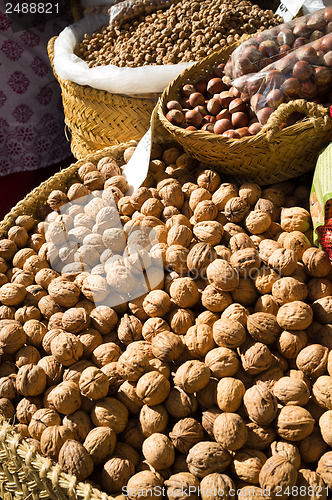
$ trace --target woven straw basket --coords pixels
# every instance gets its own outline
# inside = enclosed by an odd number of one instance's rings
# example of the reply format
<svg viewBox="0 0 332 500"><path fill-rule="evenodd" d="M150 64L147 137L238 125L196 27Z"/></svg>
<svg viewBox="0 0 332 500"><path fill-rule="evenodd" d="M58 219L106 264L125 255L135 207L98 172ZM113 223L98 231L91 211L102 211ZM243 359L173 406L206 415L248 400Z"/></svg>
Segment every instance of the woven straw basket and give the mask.
<svg viewBox="0 0 332 500"><path fill-rule="evenodd" d="M211 69L218 63L226 61L234 48L234 46L211 55L187 69L166 88L158 104L157 113L159 123L157 129L162 125L184 149L189 154L205 164L211 165L221 173L229 176L239 182L249 181L264 185L289 179L300 175L312 169L316 162L319 151L324 143L330 141L332 136L332 121L328 115L328 110L323 106L303 100L297 100L283 104L271 115L267 124L258 135L239 139L229 139L212 133L201 131L189 131L173 125L165 117L167 101L178 100L181 87L187 83L193 83L211 73ZM293 112L303 113L307 117L293 125L280 130L281 126Z"/></svg>
<svg viewBox="0 0 332 500"><path fill-rule="evenodd" d="M74 476L62 472L58 464L53 464L51 460L40 455L16 432L14 426L5 421L0 414L0 496L2 500L70 500L74 499L81 500L113 500L112 497L94 488L88 483L78 482ZM14 207L0 224L0 238L5 238L10 227L13 226L17 217L24 214L34 215L45 210L47 197L53 189L64 189L80 166L88 161L96 162L106 155L119 160L126 148L138 144L133 141L129 143L110 147L90 155L59 172L36 188Z"/></svg>
<svg viewBox="0 0 332 500"><path fill-rule="evenodd" d="M140 140L149 128L151 115L160 94L146 94L138 96L130 96L114 94L87 86L82 86L61 78L54 73L61 87L65 121L72 136L71 145L72 153L76 158L80 159L91 153L109 146L134 140ZM48 42L48 53L53 69L54 49L55 37Z"/></svg>

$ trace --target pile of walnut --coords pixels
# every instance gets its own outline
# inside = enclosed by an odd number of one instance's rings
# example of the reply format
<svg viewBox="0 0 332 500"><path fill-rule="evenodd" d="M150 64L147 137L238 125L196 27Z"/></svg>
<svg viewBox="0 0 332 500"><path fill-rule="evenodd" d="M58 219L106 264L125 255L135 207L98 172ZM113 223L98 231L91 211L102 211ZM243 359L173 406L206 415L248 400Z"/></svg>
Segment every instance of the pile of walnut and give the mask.
<svg viewBox="0 0 332 500"><path fill-rule="evenodd" d="M35 448L81 480L88 480L113 496L125 494L132 500L139 496L157 498L158 487L164 486L170 499L186 498L182 491L192 486L191 499L225 498L234 487L240 499L282 498L326 499L332 484L332 285L331 264L325 252L311 245L310 215L305 208L309 189L290 181L262 189L257 184L234 185L222 182L219 175L175 148L155 146L146 183L130 197L124 195L128 185L120 170L134 149L125 150L124 161L107 158L80 167L66 194L56 190L49 196L52 229L65 220L57 214L62 204L71 202L65 222L73 234L84 235L85 254L93 257L90 272L79 272L77 257L62 277L48 266L49 251L43 232L51 226L21 215L0 244L0 345L2 357L0 365L0 409ZM93 304L94 294L108 295L107 261L121 258L122 246L116 247L121 238L109 237L110 225L108 200L114 195L127 236L136 224L155 229L159 239L142 261L148 269L158 254L164 258L166 274L159 287L144 296L113 308ZM80 205L78 198L92 192L96 204Z"/></svg>

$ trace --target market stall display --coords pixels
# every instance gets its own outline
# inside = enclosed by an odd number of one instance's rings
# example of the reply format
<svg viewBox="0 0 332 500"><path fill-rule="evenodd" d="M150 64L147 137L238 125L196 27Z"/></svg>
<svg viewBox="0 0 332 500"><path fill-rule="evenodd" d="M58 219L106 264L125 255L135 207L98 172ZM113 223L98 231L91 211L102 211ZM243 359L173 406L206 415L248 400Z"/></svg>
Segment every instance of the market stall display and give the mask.
<svg viewBox="0 0 332 500"><path fill-rule="evenodd" d="M179 148L165 143L153 146L149 175L143 186L130 196L126 196L127 183L121 172L136 147L132 144L107 149L87 157L49 181L12 211L1 226L0 332L2 353L0 385L1 404L6 416L20 422L14 427L3 426L6 459L15 461L9 477L3 468L3 488L12 487L14 474L20 474L20 488L49 495L50 489L68 499L72 494L103 498L96 486L114 496L124 491L133 500L139 489L165 487L170 497L175 484L200 486L203 493L211 484L239 490L239 499L267 488L287 499L289 489L305 485L320 489L322 499L328 497L330 457L329 447L330 341L327 332L331 318L331 262L325 252L311 245L311 217L307 210L308 188L292 180L262 189L255 183L239 185L224 183L218 173L197 162ZM124 272L133 279L140 264L147 274L160 258L164 261L166 277L140 298L130 299ZM115 235L109 213L115 202L128 243ZM87 261L70 252L71 235L85 234L81 253L89 256ZM56 243L61 243L62 274L49 267ZM105 299L114 287L124 302L111 308ZM91 191L92 199L87 205L79 201ZM26 438L21 445L17 433Z"/></svg>

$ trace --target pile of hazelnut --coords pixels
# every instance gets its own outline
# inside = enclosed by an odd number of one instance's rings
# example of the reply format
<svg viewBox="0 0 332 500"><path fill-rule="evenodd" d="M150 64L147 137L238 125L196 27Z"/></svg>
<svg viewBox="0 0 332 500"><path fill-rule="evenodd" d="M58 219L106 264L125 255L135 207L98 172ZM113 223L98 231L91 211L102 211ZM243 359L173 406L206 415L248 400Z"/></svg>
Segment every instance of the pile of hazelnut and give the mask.
<svg viewBox="0 0 332 500"><path fill-rule="evenodd" d="M208 500L232 497L248 500L252 498L330 498L328 488L332 488L332 340L332 265L326 253L312 245L311 220L307 204L310 189L297 181L289 181L262 188L252 183L238 186L223 182L219 174L193 159L178 148L156 145L152 151L149 174L143 186L130 196L126 195L128 184L121 171L135 148L126 149L123 156L110 156L81 165L66 191L54 190L47 199L51 210L46 222L27 215L19 216L5 239L0 240L0 410L32 448L60 464L63 470L120 499L159 498L161 488L170 499L181 499L190 486L190 498ZM147 277L158 261L163 260L165 275L142 296L130 299L126 276L134 277L140 265ZM110 308L108 296L115 287L123 301ZM118 209L121 228L112 226L114 203ZM63 263L63 270L52 268L51 262ZM128 253L128 244L132 250L134 238L137 252ZM56 243L60 244L61 252L55 256ZM81 201L90 195L87 205ZM70 244L79 242L79 250Z"/></svg>

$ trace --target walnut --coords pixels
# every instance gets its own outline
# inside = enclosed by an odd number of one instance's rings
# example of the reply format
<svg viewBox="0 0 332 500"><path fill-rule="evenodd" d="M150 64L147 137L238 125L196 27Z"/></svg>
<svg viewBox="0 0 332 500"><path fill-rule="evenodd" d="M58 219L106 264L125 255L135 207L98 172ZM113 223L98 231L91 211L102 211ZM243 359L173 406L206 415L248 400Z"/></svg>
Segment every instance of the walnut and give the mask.
<svg viewBox="0 0 332 500"><path fill-rule="evenodd" d="M310 500L312 497L311 491L322 491L322 500L327 500L327 488L325 483L323 479L324 479L323 474L321 478L320 475L315 472L308 469L301 469L298 472L297 487L303 489L299 491L303 491L308 492L304 496L304 500Z"/></svg>
<svg viewBox="0 0 332 500"><path fill-rule="evenodd" d="M172 300L178 307L185 308L193 307L197 303L199 299L199 294L197 286L194 280L188 277L175 279L171 284L169 292Z"/></svg>
<svg viewBox="0 0 332 500"><path fill-rule="evenodd" d="M61 419L58 413L54 410L45 408L41 408L34 412L31 418L28 428L30 436L35 439L40 440L42 434L44 430L48 427L56 425L61 425Z"/></svg>
<svg viewBox="0 0 332 500"><path fill-rule="evenodd" d="M234 316L229 319L223 316L213 324L213 338L217 345L221 347L236 348L243 344L246 339L246 332L244 327Z"/></svg>
<svg viewBox="0 0 332 500"><path fill-rule="evenodd" d="M39 310L36 307L32 306L24 306L16 310L15 315L15 320L19 321L22 325L26 322L33 319L38 320L42 319L41 318L41 314ZM7 306L2 306L5 307ZM10 319L12 318L7 318Z"/></svg>
<svg viewBox="0 0 332 500"><path fill-rule="evenodd" d="M212 221L205 221L196 223L193 228L193 232L198 241L201 242L210 244L214 246L219 244L223 235L224 230L223 225L213 219Z"/></svg>
<svg viewBox="0 0 332 500"><path fill-rule="evenodd" d="M298 470L301 464L301 456L298 447L292 443L285 441L276 441L271 444L271 449L272 455L278 454L284 457Z"/></svg>
<svg viewBox="0 0 332 500"><path fill-rule="evenodd" d="M276 433L274 427L270 426L265 426L263 427L253 422L246 423L246 425L248 432L248 436L246 444L246 447L255 449L262 450L266 449L276 438Z"/></svg>
<svg viewBox="0 0 332 500"><path fill-rule="evenodd" d="M23 270L25 271L32 272L35 276L41 269L45 268L49 268L50 267L46 259L38 256L39 255L32 255L26 259L23 265Z"/></svg>
<svg viewBox="0 0 332 500"><path fill-rule="evenodd" d="M329 489L330 488L332 487L331 464L332 458L332 452L330 451L326 453L320 458L320 459L318 463L317 472L318 476L322 479Z"/></svg>
<svg viewBox="0 0 332 500"><path fill-rule="evenodd" d="M322 278L326 276L330 273L331 269L331 263L328 254L324 251L318 248L313 247L306 249L302 256L302 260L304 264L306 270L310 276L318 278Z"/></svg>
<svg viewBox="0 0 332 500"><path fill-rule="evenodd" d="M238 270L225 260L217 259L210 264L207 268L207 276L209 283L219 290L224 291L229 291L233 290L237 287L239 283L239 279Z"/></svg>
<svg viewBox="0 0 332 500"><path fill-rule="evenodd" d="M252 248L246 248L242 250L239 250L233 253L230 259L230 264L237 272L241 278L252 277L257 271L260 267L261 263L260 262L259 255L256 249ZM236 289L240 282L233 288Z"/></svg>
<svg viewBox="0 0 332 500"><path fill-rule="evenodd" d="M187 258L189 250L181 245L172 245L167 248L166 253L166 262L168 270L172 269L172 270L176 272L180 275L186 274L188 272L187 263Z"/></svg>
<svg viewBox="0 0 332 500"><path fill-rule="evenodd" d="M203 200L197 204L194 210L194 214L193 216L196 223L206 221L213 220L217 217L218 213L218 209L214 202L210 200Z"/></svg>
<svg viewBox="0 0 332 500"><path fill-rule="evenodd" d="M10 400L12 400L16 399L17 395L16 379L16 375L14 374L10 374L12 375L1 377L0 380L0 398L6 398Z"/></svg>
<svg viewBox="0 0 332 500"><path fill-rule="evenodd" d="M314 313L315 320L323 324L331 324L332 322L332 296L326 296L315 301L312 305L312 309Z"/></svg>
<svg viewBox="0 0 332 500"><path fill-rule="evenodd" d="M52 356L45 356L41 358L38 362L38 366L42 368L45 373L46 377L46 382L47 386L55 385L60 382L62 377L63 371L63 366Z"/></svg>
<svg viewBox="0 0 332 500"><path fill-rule="evenodd" d="M159 333L161 333L165 331L170 331L170 328L168 324L164 319L156 317L151 317L153 318L148 318L144 323L142 327L142 334L144 339L151 342L154 337Z"/></svg>
<svg viewBox="0 0 332 500"><path fill-rule="evenodd" d="M38 302L38 307L43 316L47 319L48 319L53 315L64 310L62 308L51 296L47 295L44 295L46 296L42 296Z"/></svg>
<svg viewBox="0 0 332 500"><path fill-rule="evenodd" d="M299 301L304 301L307 296L307 288L306 284L299 281L291 277L285 277L278 280L273 284L272 289L272 294L278 304L282 305L288 302Z"/></svg>
<svg viewBox="0 0 332 500"><path fill-rule="evenodd" d="M254 449L244 448L244 449L237 451L234 457L232 468L237 476L243 481L252 484L259 484L259 474L267 458L263 452Z"/></svg>
<svg viewBox="0 0 332 500"><path fill-rule="evenodd" d="M308 211L300 207L293 207L287 208L282 209L280 219L280 223L283 230L288 232L295 231L300 231L304 234L310 227L310 215Z"/></svg>
<svg viewBox="0 0 332 500"><path fill-rule="evenodd" d="M174 384L182 388L191 395L204 387L208 384L210 377L210 370L206 363L196 360L189 360L182 364L177 370L174 377Z"/></svg>
<svg viewBox="0 0 332 500"><path fill-rule="evenodd" d="M171 389L167 399L166 398L165 405L167 411L170 415L176 418L183 418L195 412L197 408L197 402L196 397L192 394L187 392L180 387L173 387Z"/></svg>
<svg viewBox="0 0 332 500"><path fill-rule="evenodd" d="M268 212L261 210L255 210L250 212L247 216L245 220L245 225L248 230L252 234L261 234L268 230L272 222L270 214Z"/></svg>
<svg viewBox="0 0 332 500"><path fill-rule="evenodd" d="M273 394L264 383L259 383L246 390L243 399L245 409L251 421L252 421L259 425L267 425L273 421L277 414L277 400Z"/></svg>
<svg viewBox="0 0 332 500"><path fill-rule="evenodd" d="M308 301L313 302L321 298L328 296L332 294L332 284L330 280L326 278L313 278L307 283L308 297Z"/></svg>
<svg viewBox="0 0 332 500"><path fill-rule="evenodd" d="M318 377L314 384L313 383L312 392L315 402L322 408L326 410L332 409L332 377L325 375L321 375L323 376Z"/></svg>
<svg viewBox="0 0 332 500"><path fill-rule="evenodd" d="M83 410L78 410L71 414L65 415L62 422L65 426L71 430L74 436L75 440L81 442L82 444L86 437L93 427L91 420L87 412Z"/></svg>
<svg viewBox="0 0 332 500"><path fill-rule="evenodd" d="M16 218L15 223L16 224L19 226L24 227L27 231L31 231L35 225L36 223L35 219L30 215L21 215Z"/></svg>
<svg viewBox="0 0 332 500"><path fill-rule="evenodd" d="M245 200L251 206L255 205L256 201L257 202L261 195L261 187L254 183L245 183L240 186L239 191L239 196Z"/></svg>
<svg viewBox="0 0 332 500"><path fill-rule="evenodd" d="M309 412L300 406L290 406L285 406L281 409L276 421L276 429L278 434L284 439L292 441L300 441L310 435L313 429L315 421Z"/></svg>
<svg viewBox="0 0 332 500"><path fill-rule="evenodd" d="M91 457L93 461L95 466L101 465L104 461L108 457L113 453L116 443L116 434L114 430L108 427L94 427L87 435L84 441L83 445Z"/></svg>
<svg viewBox="0 0 332 500"><path fill-rule="evenodd" d="M274 240L270 239L263 239L259 244L259 257L267 266L269 258L273 252L281 247L280 243Z"/></svg>
<svg viewBox="0 0 332 500"><path fill-rule="evenodd" d="M146 354L143 352L138 350L136 351L131 351L127 349L119 358L118 361L119 374L125 379L133 382L137 381L144 372L148 371L148 360Z"/></svg>
<svg viewBox="0 0 332 500"><path fill-rule="evenodd" d="M180 336L168 331L166 331L157 334L152 340L152 351L154 356L162 361L166 362L170 362L175 360L179 358L184 350L185 345Z"/></svg>
<svg viewBox="0 0 332 500"><path fill-rule="evenodd" d="M65 366L69 366L73 364L79 360L83 353L83 346L81 342L74 334L65 332L60 332L51 342L51 353L55 358L58 362Z"/></svg>
<svg viewBox="0 0 332 500"><path fill-rule="evenodd" d="M299 442L298 446L299 450L302 460L306 463L318 462L321 456L328 450L328 446L322 438L321 433L319 428L315 426L313 431L308 437L303 440Z"/></svg>
<svg viewBox="0 0 332 500"><path fill-rule="evenodd" d="M161 290L153 290L146 296L143 302L143 307L145 312L151 317L161 317L167 314L170 309L171 303L169 295L165 292Z"/></svg>
<svg viewBox="0 0 332 500"><path fill-rule="evenodd" d="M246 217L250 209L249 205L245 199L241 197L233 197L227 201L225 205L224 210L225 215L230 222L235 223L239 222Z"/></svg>
<svg viewBox="0 0 332 500"><path fill-rule="evenodd" d="M169 467L173 464L175 458L175 454L174 447L171 440L163 434L159 433L155 433L143 441L142 450L143 454L148 463L156 470L161 470L165 469Z"/></svg>
<svg viewBox="0 0 332 500"><path fill-rule="evenodd" d="M122 353L122 352L119 346L113 342L106 342L96 347L93 351L92 356L92 360L96 366L100 368L107 364L118 360Z"/></svg>
<svg viewBox="0 0 332 500"><path fill-rule="evenodd" d="M23 424L28 425L30 422L33 415L37 410L42 408L42 402L40 397L30 397L26 398L22 398L19 402L16 407L16 416L19 422Z"/></svg>
<svg viewBox="0 0 332 500"><path fill-rule="evenodd" d="M119 387L117 391L117 396L119 400L123 403L132 414L138 414L143 405L142 401L136 392L136 385L134 382L124 381Z"/></svg>
<svg viewBox="0 0 332 500"><path fill-rule="evenodd" d="M128 481L127 486L128 496L129 500L136 500L139 498L154 500L159 500L157 499L161 496L157 493L152 493L159 490L163 485L163 479L157 472L153 472L149 470L145 470L137 473L130 477ZM146 491L143 497L139 492Z"/></svg>
<svg viewBox="0 0 332 500"><path fill-rule="evenodd" d="M234 378L228 377L223 377L218 383L217 388L216 401L219 408L225 412L236 412L242 403L243 396L245 392L245 387L242 381Z"/></svg>
<svg viewBox="0 0 332 500"><path fill-rule="evenodd" d="M26 291L25 286L17 283L6 283L0 287L0 300L4 305L11 306L16 306L20 304L24 301L26 295Z"/></svg>
<svg viewBox="0 0 332 500"><path fill-rule="evenodd" d="M298 231L292 231L288 233L281 233L284 235L283 239L283 243L284 248L292 250L295 252L297 260L301 260L304 252L312 246L309 240L302 232Z"/></svg>
<svg viewBox="0 0 332 500"><path fill-rule="evenodd" d="M106 397L105 398L97 401L94 406L91 412L91 418L93 423L97 426L104 426L112 428L117 434L121 432L125 429L128 419L128 411L125 405L119 401L113 398Z"/></svg>
<svg viewBox="0 0 332 500"><path fill-rule="evenodd" d="M77 307L75 308L71 308L65 311L62 317L62 326L65 331L72 333L77 333L89 327L91 320L87 313L85 309L81 307Z"/></svg>
<svg viewBox="0 0 332 500"><path fill-rule="evenodd" d="M170 326L172 331L179 335L184 335L190 327L194 325L195 321L195 317L193 312L189 309L178 308L171 312L168 319L169 319ZM143 325L145 326L147 322ZM143 329L144 331L144 326Z"/></svg>
<svg viewBox="0 0 332 500"><path fill-rule="evenodd" d="M155 433L160 433L164 432L167 426L168 422L168 413L163 405L156 405L152 407L145 405L141 409L139 415L139 423L140 429L143 435L147 437Z"/></svg>
<svg viewBox="0 0 332 500"><path fill-rule="evenodd" d="M68 199L65 193L59 190L53 190L48 197L47 202L51 209L54 210L59 211L61 206L65 205L68 201Z"/></svg>
<svg viewBox="0 0 332 500"><path fill-rule="evenodd" d="M270 344L274 342L277 338L281 331L281 329L277 322L275 317L273 314L261 312L257 312L253 314L248 316L247 325L247 329L249 333L256 341L261 342L265 344Z"/></svg>
<svg viewBox="0 0 332 500"><path fill-rule="evenodd" d="M69 439L74 439L73 433L66 426L62 425L56 425L47 427L43 432L40 439L40 443L41 453L47 456L52 460L56 462L58 459L59 452L63 444Z"/></svg>
<svg viewBox="0 0 332 500"><path fill-rule="evenodd" d="M0 320L6 319L10 319L14 321L16 312L15 313L15 308L13 307L2 305L0 307ZM17 321L19 321L21 324L21 318L18 318Z"/></svg>
<svg viewBox="0 0 332 500"><path fill-rule="evenodd" d="M26 339L26 335L23 328L19 322L14 320L0 320L0 347L1 353L13 354L23 347L25 343Z"/></svg>
<svg viewBox="0 0 332 500"><path fill-rule="evenodd" d="M25 365L28 364L37 364L41 357L39 352L35 347L31 346L24 346L18 351L17 351L15 359L16 366L20 368L20 367Z"/></svg>
<svg viewBox="0 0 332 500"><path fill-rule="evenodd" d="M277 321L280 327L284 329L297 330L303 330L309 327L312 322L313 318L313 311L309 305L302 301L292 301L294 302L287 303L281 306L277 314Z"/></svg>
<svg viewBox="0 0 332 500"><path fill-rule="evenodd" d="M42 342L47 332L47 328L42 322L35 319L30 320L26 321L23 327L26 335L26 343L32 345L36 347L42 347Z"/></svg>
<svg viewBox="0 0 332 500"><path fill-rule="evenodd" d="M0 412L4 417L7 420L12 420L15 414L15 409L13 405L9 399L7 398L0 398Z"/></svg>
<svg viewBox="0 0 332 500"><path fill-rule="evenodd" d="M279 248L274 251L270 256L268 260L268 265L278 273L282 276L290 276L295 270L297 262L295 251L283 248Z"/></svg>
<svg viewBox="0 0 332 500"><path fill-rule="evenodd" d="M296 359L296 364L298 368L306 375L310 377L318 377L322 375L326 372L326 369L329 352L328 348L324 347L319 344L312 344L302 349L299 353Z"/></svg>
<svg viewBox="0 0 332 500"><path fill-rule="evenodd" d="M81 405L81 397L78 385L71 381L65 381L55 386L51 386L46 392L44 396L44 403L46 407L53 409L62 414L67 415L73 413L79 409Z"/></svg>
<svg viewBox="0 0 332 500"><path fill-rule="evenodd" d="M221 312L225 310L232 302L232 297L228 292L224 292L216 289L213 285L208 285L203 291L201 299L203 306L207 309L212 312Z"/></svg>
<svg viewBox="0 0 332 500"><path fill-rule="evenodd" d="M307 345L308 339L307 335L305 331L300 331L284 330L280 335L277 341L277 348L281 355L288 359L295 359L301 350Z"/></svg>
<svg viewBox="0 0 332 500"><path fill-rule="evenodd" d="M281 377L274 385L272 390L274 395L282 405L303 406L309 401L310 392L305 382L299 379L292 377Z"/></svg>
<svg viewBox="0 0 332 500"><path fill-rule="evenodd" d="M124 458L116 457L112 457L104 464L101 475L101 481L103 489L109 493L115 493L121 490L127 483L130 478L135 472L135 468L133 464L128 460Z"/></svg>
<svg viewBox="0 0 332 500"><path fill-rule="evenodd" d="M332 430L331 424L332 410L329 410L322 414L322 415L319 420L319 426L321 434L322 437L326 444L330 445L331 447L332 439L332 435L331 428Z"/></svg>
<svg viewBox="0 0 332 500"><path fill-rule="evenodd" d="M180 210L184 202L184 196L181 185L176 180L172 179L165 179L165 182L158 183L157 189L163 203L165 207L170 206L174 206Z"/></svg>
<svg viewBox="0 0 332 500"><path fill-rule="evenodd" d="M266 345L259 342L248 341L241 345L239 349L243 368L247 372L251 375L255 375L267 369L271 366L273 359L270 351Z"/></svg>
<svg viewBox="0 0 332 500"><path fill-rule="evenodd" d="M263 465L259 474L259 484L264 492L266 488L270 492L269 495L275 496L280 489L281 492L280 498L286 500L289 496L287 493L287 488L292 489L292 487L296 485L297 473L295 468L286 458L279 454L275 454L266 461L264 465Z"/></svg>
<svg viewBox="0 0 332 500"><path fill-rule="evenodd" d="M161 374L155 371L152 371L145 374L138 380L136 388L136 392L138 397L142 400L144 404L147 404L151 406L160 404L166 399L169 393L170 389L170 384L168 380Z"/></svg>
<svg viewBox="0 0 332 500"><path fill-rule="evenodd" d="M26 246L28 239L28 233L24 227L18 226L13 226L9 229L8 234L8 238L16 244L18 248L22 248Z"/></svg>
<svg viewBox="0 0 332 500"><path fill-rule="evenodd" d="M9 261L12 259L14 255L17 251L17 245L12 240L3 238L0 243L0 257L7 261Z"/></svg>
<svg viewBox="0 0 332 500"><path fill-rule="evenodd" d="M46 387L46 375L44 371L41 366L33 364L27 364L20 367L16 379L16 385L17 391L21 394L25 396L35 396L39 395L43 393Z"/></svg>
<svg viewBox="0 0 332 500"><path fill-rule="evenodd" d="M226 376L231 376L235 375L238 370L239 366L239 362L238 358L233 350L227 348L221 347L213 349L205 356L205 362L206 366L210 369L212 375L217 378L222 378Z"/></svg>
<svg viewBox="0 0 332 500"><path fill-rule="evenodd" d="M169 435L173 443L174 447L182 453L186 454L190 451L188 450L197 443L203 440L203 428L199 422L192 418L185 418L178 421L173 428Z"/></svg>
<svg viewBox="0 0 332 500"><path fill-rule="evenodd" d="M189 451L187 458L188 470L197 477L202 478L210 474L217 472L221 473L226 469L231 462L231 455L218 443L206 441L201 441L192 447Z"/></svg>
<svg viewBox="0 0 332 500"><path fill-rule="evenodd" d="M187 496L185 492L190 490L192 500L198 500L198 494L194 494L194 491L198 493L199 485L199 480L192 474L188 472L179 472L181 473L176 473L170 476L164 483L167 489L167 497L171 500L185 500L186 496ZM175 465L173 463L172 472Z"/></svg>
<svg viewBox="0 0 332 500"><path fill-rule="evenodd" d="M63 445L60 450L59 455L58 461L64 472L70 473L76 477L78 481L84 481L93 471L94 466L93 464L93 460L85 449L82 444L74 440L68 439Z"/></svg>
<svg viewBox="0 0 332 500"><path fill-rule="evenodd" d="M90 399L95 400L104 398L108 394L109 386L109 382L108 378L102 371L95 367L86 367L83 371L80 377L79 382L79 388L82 395L87 397Z"/></svg>

